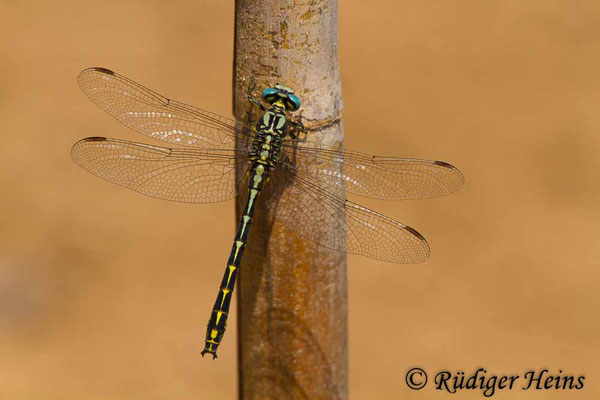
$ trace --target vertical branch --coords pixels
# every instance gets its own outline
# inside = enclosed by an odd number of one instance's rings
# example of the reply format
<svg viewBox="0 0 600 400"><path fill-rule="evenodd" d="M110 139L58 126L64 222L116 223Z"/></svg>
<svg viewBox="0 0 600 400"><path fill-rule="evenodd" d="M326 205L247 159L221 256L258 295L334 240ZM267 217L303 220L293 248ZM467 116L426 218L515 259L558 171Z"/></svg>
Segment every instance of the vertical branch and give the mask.
<svg viewBox="0 0 600 400"><path fill-rule="evenodd" d="M239 361L239 393L241 399L347 399L347 305L346 256L299 238L270 216L264 205L264 199L259 199L249 241L240 272L238 291ZM309 129L309 140L341 147L343 137L340 119L342 104L337 55L337 0L306 0L302 2L279 0L237 0L235 20L234 91L234 114L241 120L245 120L250 106L246 99L252 85L257 93L278 83L291 87L304 103L298 114ZM332 226L329 235L344 235ZM238 215L245 199L239 199L237 210Z"/></svg>

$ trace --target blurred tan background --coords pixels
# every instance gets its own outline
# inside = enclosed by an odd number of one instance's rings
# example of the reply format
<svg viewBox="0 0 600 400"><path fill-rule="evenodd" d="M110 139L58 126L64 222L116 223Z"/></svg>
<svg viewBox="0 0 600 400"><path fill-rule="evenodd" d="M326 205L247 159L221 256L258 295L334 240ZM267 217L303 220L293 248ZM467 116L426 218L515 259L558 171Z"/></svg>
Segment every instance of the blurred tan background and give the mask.
<svg viewBox="0 0 600 400"><path fill-rule="evenodd" d="M431 241L432 260L419 266L401 266L349 256L350 395L352 399L396 399L483 398L479 392L464 391L454 395L427 389L412 393L404 383L404 372L416 364L431 372L443 369L472 371L481 365L494 374L516 374L534 368L587 376L583 391L502 391L494 399L591 399L600 397L599 335L600 185L600 4L596 1L345 1L340 3L340 64L343 82L346 147L373 153L439 159L456 164L467 177L467 189L447 198L399 203L358 200L419 230ZM59 1L30 4L4 0L0 6L0 182L0 399L236 399L236 331L233 317L217 363L200 357L206 324L234 233L233 202L193 206L154 200L95 178L71 162L70 146L83 136L102 135L148 142L98 109L79 91L74 78L87 66L109 67L170 97L226 115L230 114L233 29L232 1L112 2ZM377 342L370 341L376 320Z"/></svg>

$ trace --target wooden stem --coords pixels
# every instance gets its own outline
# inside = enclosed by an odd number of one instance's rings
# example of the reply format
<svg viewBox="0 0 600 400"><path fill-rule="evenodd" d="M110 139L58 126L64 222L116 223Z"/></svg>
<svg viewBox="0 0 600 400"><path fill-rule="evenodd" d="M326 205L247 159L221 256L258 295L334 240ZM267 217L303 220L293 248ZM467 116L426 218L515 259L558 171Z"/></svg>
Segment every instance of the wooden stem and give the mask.
<svg viewBox="0 0 600 400"><path fill-rule="evenodd" d="M270 216L264 206L264 199L259 198L251 233L240 271L238 289L239 399L347 399L347 286L345 254L326 249L312 242L299 238ZM309 140L341 147L343 136L340 118L342 105L337 53L337 0L292 2L281 0L254 1L250 0L236 0L233 107L235 116L242 121L246 121L250 107L247 97L250 89L257 95L265 88L279 83L293 88L304 104L297 114L308 128ZM245 200L241 195L236 207L238 216ZM344 235L331 226L330 235Z"/></svg>

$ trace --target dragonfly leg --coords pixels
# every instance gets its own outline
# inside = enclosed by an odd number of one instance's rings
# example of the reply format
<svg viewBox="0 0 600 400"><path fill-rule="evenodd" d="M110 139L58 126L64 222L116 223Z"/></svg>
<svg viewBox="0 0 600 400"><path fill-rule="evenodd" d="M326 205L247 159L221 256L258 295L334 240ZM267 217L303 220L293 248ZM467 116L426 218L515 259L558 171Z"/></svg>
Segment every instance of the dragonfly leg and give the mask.
<svg viewBox="0 0 600 400"><path fill-rule="evenodd" d="M250 88L247 96L249 101L251 105L256 107L260 109L262 112L266 111L266 108L259 99L254 96L251 92L252 88ZM248 112L248 125L252 126L254 125L254 121L252 119L252 113L251 108Z"/></svg>
<svg viewBox="0 0 600 400"><path fill-rule="evenodd" d="M257 107L262 111L266 111L266 107L254 96L252 94L248 94L248 99L251 103L253 105Z"/></svg>
<svg viewBox="0 0 600 400"><path fill-rule="evenodd" d="M290 118L287 123L291 126L292 130L290 130L289 134L292 139L297 140L302 142L307 140L307 131L305 127L302 122L296 119L292 119Z"/></svg>
<svg viewBox="0 0 600 400"><path fill-rule="evenodd" d="M258 108L263 112L267 109L262 103L259 99L252 94L256 86L256 84L253 78L252 79L248 88L247 97L251 104L252 105ZM250 109L249 114L249 120L251 120L251 116L252 112ZM253 125L253 121L249 121L249 125Z"/></svg>

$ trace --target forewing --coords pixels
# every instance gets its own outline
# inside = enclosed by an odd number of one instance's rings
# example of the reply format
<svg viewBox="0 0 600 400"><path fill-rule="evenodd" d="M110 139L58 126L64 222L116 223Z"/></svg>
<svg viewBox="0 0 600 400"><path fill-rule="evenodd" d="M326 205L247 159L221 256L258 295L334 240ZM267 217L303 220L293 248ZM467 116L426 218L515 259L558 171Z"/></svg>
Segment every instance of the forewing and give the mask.
<svg viewBox="0 0 600 400"><path fill-rule="evenodd" d="M147 136L176 145L191 146L205 148L233 148L235 140L248 142L252 141L252 130L237 123L233 120L167 98L127 78L105 68L94 67L83 70L78 77L78 83L83 92L95 103L101 108L127 126Z"/></svg>
<svg viewBox="0 0 600 400"><path fill-rule="evenodd" d="M284 153L290 164L297 169L299 173L308 177L318 184L344 186L347 192L365 197L389 200L400 200L438 197L452 193L461 189L464 184L464 177L458 169L446 162L404 158L374 156L362 153L309 142L298 142L293 146L288 145L284 147Z"/></svg>
<svg viewBox="0 0 600 400"><path fill-rule="evenodd" d="M72 159L86 170L106 180L152 197L185 203L207 203L223 201L235 197L237 189L235 166L249 164L246 156L235 157L233 150L216 149L212 150L205 149L169 148L101 137L90 137L77 142L71 150Z"/></svg>
<svg viewBox="0 0 600 400"><path fill-rule="evenodd" d="M429 257L429 247L425 238L413 229L381 214L339 197L333 193L297 175L284 167L273 171L276 180L272 183L281 187L281 191L266 202L275 217L300 236L332 249L361 255L380 260L397 263L422 263ZM291 183L283 186L285 181Z"/></svg>

